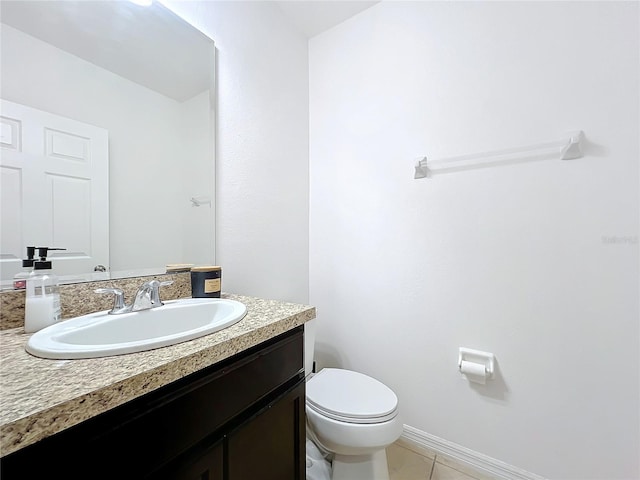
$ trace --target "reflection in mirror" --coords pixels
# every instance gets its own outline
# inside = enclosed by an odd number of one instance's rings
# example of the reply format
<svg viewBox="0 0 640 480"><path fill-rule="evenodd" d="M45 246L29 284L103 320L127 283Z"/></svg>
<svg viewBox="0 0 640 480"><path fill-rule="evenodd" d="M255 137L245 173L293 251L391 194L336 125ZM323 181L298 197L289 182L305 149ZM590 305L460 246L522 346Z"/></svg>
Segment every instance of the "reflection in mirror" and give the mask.
<svg viewBox="0 0 640 480"><path fill-rule="evenodd" d="M2 161L0 171L2 175L0 258L3 285L19 271L28 245L68 248L51 256L56 274L74 276L91 272L99 263L111 272L127 271L133 275L163 270L166 264L185 263L214 264L214 46L212 40L156 1L148 8L124 1L21 1L1 0L0 4L1 34ZM25 136L19 141L16 134L26 135L32 122L42 130L34 136L41 142L35 145ZM38 156L39 174L27 173L23 166ZM80 163L95 167L102 163L102 169L87 175L79 173ZM16 147L23 157L14 156Z"/></svg>

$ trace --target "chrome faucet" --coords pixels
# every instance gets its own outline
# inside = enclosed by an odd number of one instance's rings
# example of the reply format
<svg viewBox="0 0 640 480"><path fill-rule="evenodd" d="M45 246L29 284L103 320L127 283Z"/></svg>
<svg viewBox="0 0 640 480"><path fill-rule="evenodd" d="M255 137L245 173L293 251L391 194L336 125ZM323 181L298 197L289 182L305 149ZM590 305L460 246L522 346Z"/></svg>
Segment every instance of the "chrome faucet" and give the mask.
<svg viewBox="0 0 640 480"><path fill-rule="evenodd" d="M153 281L146 282L139 288L131 307L131 311L136 311L150 309L159 307L163 305L162 301L160 300L159 289L162 286L170 285L174 281L160 282L157 280L151 280Z"/></svg>
<svg viewBox="0 0 640 480"><path fill-rule="evenodd" d="M111 293L115 295L113 308L107 313L112 314L121 314L161 307L163 303L160 298L159 289L162 286L172 285L173 281L169 281L161 282L157 280L152 280L142 284L139 288L131 305L126 305L124 299L124 294L122 290L118 288L104 288L96 289L94 293Z"/></svg>

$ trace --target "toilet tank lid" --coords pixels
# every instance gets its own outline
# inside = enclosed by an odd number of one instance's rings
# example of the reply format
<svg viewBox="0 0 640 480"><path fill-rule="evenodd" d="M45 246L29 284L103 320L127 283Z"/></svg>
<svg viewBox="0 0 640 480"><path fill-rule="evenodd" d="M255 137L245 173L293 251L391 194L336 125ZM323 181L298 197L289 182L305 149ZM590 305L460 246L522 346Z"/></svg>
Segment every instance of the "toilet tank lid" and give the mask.
<svg viewBox="0 0 640 480"><path fill-rule="evenodd" d="M379 381L362 373L341 369L324 368L308 381L306 387L306 394L307 402L321 410L332 414L355 419L364 419L388 416L397 409L398 401L396 394L388 387Z"/></svg>

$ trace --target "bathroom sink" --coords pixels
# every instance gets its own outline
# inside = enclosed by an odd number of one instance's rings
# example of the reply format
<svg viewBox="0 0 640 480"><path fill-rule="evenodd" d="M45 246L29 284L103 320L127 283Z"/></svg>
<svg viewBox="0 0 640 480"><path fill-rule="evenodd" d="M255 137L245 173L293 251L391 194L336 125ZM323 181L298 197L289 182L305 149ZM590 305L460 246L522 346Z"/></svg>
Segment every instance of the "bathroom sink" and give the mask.
<svg viewBox="0 0 640 480"><path fill-rule="evenodd" d="M110 316L106 310L69 319L45 328L33 334L26 345L26 351L35 356L52 359L72 359L101 357L138 352L171 345L204 336L226 328L241 320L246 315L246 306L238 301L216 298L205 298L201 299L183 299L164 302L163 306L151 309Z"/></svg>

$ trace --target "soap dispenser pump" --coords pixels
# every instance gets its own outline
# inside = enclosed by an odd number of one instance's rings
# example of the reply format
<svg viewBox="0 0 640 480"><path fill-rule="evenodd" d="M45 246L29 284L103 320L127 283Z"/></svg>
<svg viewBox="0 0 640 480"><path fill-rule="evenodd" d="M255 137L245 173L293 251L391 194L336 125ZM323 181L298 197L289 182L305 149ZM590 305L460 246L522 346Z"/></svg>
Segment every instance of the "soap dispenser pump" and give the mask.
<svg viewBox="0 0 640 480"><path fill-rule="evenodd" d="M39 260L35 260L33 266L33 271L28 278L26 282L25 311L25 332L28 333L34 332L46 327L52 325L60 320L61 310L58 277L52 272L52 262L46 258L49 250L66 250L61 248L38 247Z"/></svg>
<svg viewBox="0 0 640 480"><path fill-rule="evenodd" d="M34 262L34 258L36 247L31 247L26 247L27 251L27 258L22 260L22 268L23 270L15 275L13 281L13 288L16 290L24 290L26 287L26 280L30 275L33 269Z"/></svg>

